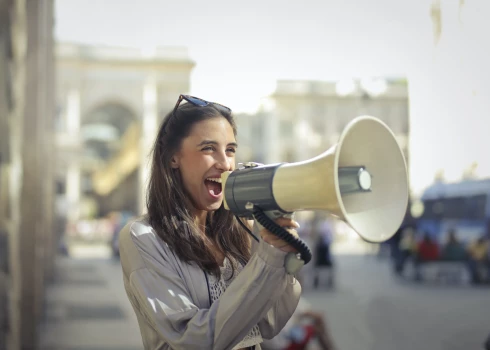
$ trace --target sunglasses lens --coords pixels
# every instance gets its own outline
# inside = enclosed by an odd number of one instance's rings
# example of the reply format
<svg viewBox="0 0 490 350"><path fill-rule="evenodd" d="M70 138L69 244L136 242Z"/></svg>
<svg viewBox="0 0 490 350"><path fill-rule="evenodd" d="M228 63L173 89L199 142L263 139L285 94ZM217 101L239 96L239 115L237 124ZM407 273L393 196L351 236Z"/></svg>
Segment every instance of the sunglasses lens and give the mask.
<svg viewBox="0 0 490 350"><path fill-rule="evenodd" d="M204 106L208 105L208 102L204 100L194 97L190 96L186 96L186 100L191 103L198 106Z"/></svg>
<svg viewBox="0 0 490 350"><path fill-rule="evenodd" d="M222 110L226 112L226 113L230 113L231 111L231 109L230 108L223 105L217 103L213 103L214 106L220 110Z"/></svg>
<svg viewBox="0 0 490 350"><path fill-rule="evenodd" d="M181 95L181 98L185 99L188 102L194 105L202 107L207 106L211 104L216 108L221 111L225 113L231 113L231 109L230 108L217 103L207 101L193 96L187 95ZM174 108L177 108L178 104L177 102L177 106Z"/></svg>

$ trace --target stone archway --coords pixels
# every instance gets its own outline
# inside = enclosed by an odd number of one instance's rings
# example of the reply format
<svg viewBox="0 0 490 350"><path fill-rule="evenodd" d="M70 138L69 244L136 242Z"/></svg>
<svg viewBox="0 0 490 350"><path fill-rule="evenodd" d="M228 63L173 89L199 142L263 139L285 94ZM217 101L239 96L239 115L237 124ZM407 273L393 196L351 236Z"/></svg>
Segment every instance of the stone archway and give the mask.
<svg viewBox="0 0 490 350"><path fill-rule="evenodd" d="M83 117L81 125L81 134L84 147L89 153L88 156L92 156L100 160L106 161L116 154L119 150L121 146L120 141L122 137L132 123L136 121L135 115L130 109L119 103L109 102L94 108Z"/></svg>
<svg viewBox="0 0 490 350"><path fill-rule="evenodd" d="M120 162L121 155L128 149L138 150L133 141L139 139L139 122L135 113L121 103L115 102L106 102L90 110L82 119L80 131L83 145L83 162L81 184L81 188L83 200L82 211L86 216L104 216L113 211L137 212L137 202L133 200L138 196L139 188L137 169L133 168L122 174L117 163ZM99 178L110 178L110 186L102 188Z"/></svg>

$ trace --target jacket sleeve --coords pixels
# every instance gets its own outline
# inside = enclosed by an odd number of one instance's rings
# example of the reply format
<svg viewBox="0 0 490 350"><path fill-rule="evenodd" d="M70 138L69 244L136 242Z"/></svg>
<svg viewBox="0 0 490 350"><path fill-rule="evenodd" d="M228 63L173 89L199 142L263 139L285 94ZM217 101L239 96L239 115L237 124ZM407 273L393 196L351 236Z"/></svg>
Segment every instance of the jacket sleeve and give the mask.
<svg viewBox="0 0 490 350"><path fill-rule="evenodd" d="M291 284L291 276L287 275L283 266L286 254L262 241L247 264L217 301L213 303L209 309L200 309L193 303L189 292L176 267L168 257L157 256L129 232L126 240L121 232L121 258L124 259L125 250L133 250L133 260L136 251L141 262L138 267L130 272L126 287L132 303L139 309L146 321L165 342L173 349L230 349L241 341L254 325L262 321L267 336L279 331L287 321L295 309L299 296L300 289ZM285 310L278 310L290 301ZM297 292L296 298L291 296ZM285 293L290 297L285 297Z"/></svg>
<svg viewBox="0 0 490 350"><path fill-rule="evenodd" d="M264 339L271 339L277 335L284 327L295 311L299 301L301 293L301 287L298 281L292 276L287 276L291 280L287 285L285 290L278 300L277 300L258 324L261 334Z"/></svg>
<svg viewBox="0 0 490 350"><path fill-rule="evenodd" d="M294 276L287 275L288 282L284 291L281 295L275 302L264 317L258 323L261 334L264 339L273 339L284 327L295 311L299 302L302 289L300 283ZM252 253L261 245L252 239ZM254 226L254 232L257 237L260 237L257 226Z"/></svg>

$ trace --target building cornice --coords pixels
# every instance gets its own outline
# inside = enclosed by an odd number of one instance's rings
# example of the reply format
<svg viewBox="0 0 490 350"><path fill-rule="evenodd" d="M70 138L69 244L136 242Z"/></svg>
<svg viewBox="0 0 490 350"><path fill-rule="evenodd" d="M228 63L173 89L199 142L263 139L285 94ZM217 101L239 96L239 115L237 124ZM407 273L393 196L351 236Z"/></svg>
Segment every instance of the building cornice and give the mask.
<svg viewBox="0 0 490 350"><path fill-rule="evenodd" d="M141 49L122 47L100 46L71 43L57 43L56 48L56 58L58 64L69 65L81 67L85 66L109 68L135 68L161 70L170 68L175 69L191 69L195 66L195 62L191 60L186 47L157 47L151 55L146 55Z"/></svg>

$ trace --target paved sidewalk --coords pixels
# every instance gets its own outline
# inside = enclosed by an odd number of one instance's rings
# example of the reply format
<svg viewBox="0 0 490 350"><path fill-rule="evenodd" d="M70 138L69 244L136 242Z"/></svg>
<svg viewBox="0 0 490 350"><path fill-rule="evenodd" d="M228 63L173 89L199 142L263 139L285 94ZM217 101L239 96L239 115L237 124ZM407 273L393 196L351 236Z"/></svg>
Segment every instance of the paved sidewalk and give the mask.
<svg viewBox="0 0 490 350"><path fill-rule="evenodd" d="M143 350L138 325L132 309L123 289L121 269L118 260L102 259L75 259L60 257L56 260L57 276L55 283L48 287L46 295L45 320L40 329L40 350Z"/></svg>
<svg viewBox="0 0 490 350"><path fill-rule="evenodd" d="M325 313L334 341L340 350L411 350L416 349L449 350L483 349L482 345L490 332L490 318L489 314L490 292L488 288L477 288L470 286L459 286L424 284L415 284L409 281L402 281L394 277L388 261L369 255L337 255L337 281L334 290L325 289L311 290L305 282L304 297L317 310ZM56 262L58 274L57 282L48 287L46 294L46 319L40 330L40 350L143 350L141 338L134 313L123 288L122 273L119 261L107 258L108 254L101 250L96 259L88 248L80 248L73 258L59 257Z"/></svg>

